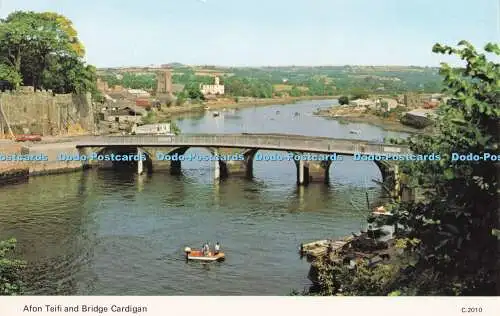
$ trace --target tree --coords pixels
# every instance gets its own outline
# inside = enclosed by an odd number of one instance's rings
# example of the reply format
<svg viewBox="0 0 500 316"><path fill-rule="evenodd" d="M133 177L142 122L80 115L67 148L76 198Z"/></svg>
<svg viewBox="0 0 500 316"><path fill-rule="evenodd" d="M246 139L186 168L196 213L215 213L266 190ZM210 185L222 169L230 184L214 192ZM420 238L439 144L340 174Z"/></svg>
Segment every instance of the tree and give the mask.
<svg viewBox="0 0 500 316"><path fill-rule="evenodd" d="M55 29L64 34L68 39L69 48L79 57L83 57L85 54L85 49L78 37L78 33L74 27L72 21L66 17L57 13L51 12L45 12L40 14L41 16L54 23L54 26L59 26Z"/></svg>
<svg viewBox="0 0 500 316"><path fill-rule="evenodd" d="M341 105L348 105L349 103L349 98L346 96L341 96L340 98L339 96L338 103Z"/></svg>
<svg viewBox="0 0 500 316"><path fill-rule="evenodd" d="M302 92L297 86L293 86L291 90L290 91L290 96L295 97L297 97L302 96Z"/></svg>
<svg viewBox="0 0 500 316"><path fill-rule="evenodd" d="M441 153L443 160L408 163L404 165L404 171L411 176L411 185L432 188L425 201L408 205L402 204L398 206L399 222L407 227L406 234L422 241L418 250L419 261L415 269L416 274L431 274L435 277L418 286L424 289L436 286L441 294L457 294L490 295L496 293L495 286L498 275L498 239L491 233L499 227L498 206L498 187L499 163L493 160L469 161L452 161L451 153L474 153L482 156L486 154L497 155L499 146L500 85L500 64L488 61L485 54L478 53L470 43L461 40L457 48L436 44L432 50L437 53L457 55L466 62L465 68L453 68L443 62L440 73L444 76L444 83L452 98L440 110L436 126L440 133L432 136L419 135L410 139L410 148L416 153ZM486 52L500 55L500 49L498 45L490 43L484 47Z"/></svg>
<svg viewBox="0 0 500 316"><path fill-rule="evenodd" d="M185 90L187 94L190 99L204 100L204 96L202 92L200 91L199 87L195 84L188 84L190 85L186 85Z"/></svg>
<svg viewBox="0 0 500 316"><path fill-rule="evenodd" d="M43 88L65 93L73 92L80 93L84 91L95 91L95 68L86 65L82 58L84 53L84 49L70 20L61 15L50 12L42 13L18 11L12 13L4 20L0 21L0 64L5 65L21 76L24 85L30 85L37 89Z"/></svg>
<svg viewBox="0 0 500 316"><path fill-rule="evenodd" d="M5 64L0 64L0 80L5 80L11 83L13 86L18 87L22 81L22 78L20 74L12 67Z"/></svg>
<svg viewBox="0 0 500 316"><path fill-rule="evenodd" d="M359 88L353 88L351 92L352 97L350 98L353 100L361 99L365 99L369 98L369 96L368 92L363 89Z"/></svg>
<svg viewBox="0 0 500 316"><path fill-rule="evenodd" d="M498 252L499 246L499 221L498 176L500 172L500 163L493 159L479 159L467 161L452 161L452 153L464 154L473 153L483 157L498 155L500 131L500 64L487 60L486 54L478 53L470 43L461 40L457 48L435 44L432 52L459 56L467 65L463 68L453 68L443 63L440 71L446 91L452 98L440 108L436 120L437 133L431 136L419 134L409 138L408 145L415 154L427 155L433 152L441 156L441 160L405 162L401 163L402 182L411 187L425 190L424 199L416 202L395 201L386 206L395 215L392 219L399 227L394 248L402 254L392 259L386 270L377 266L370 268L362 263L356 271L348 273L336 263L328 263L320 268L320 294L327 295L342 293L356 295L499 295L497 282L499 278ZM490 43L485 46L485 52L500 55L499 45Z"/></svg>
<svg viewBox="0 0 500 316"><path fill-rule="evenodd" d="M12 259L11 252L15 249L16 243L16 239L10 239L6 241L0 241L0 295L15 295L23 293L23 284L21 276L22 271L26 265L24 261Z"/></svg>

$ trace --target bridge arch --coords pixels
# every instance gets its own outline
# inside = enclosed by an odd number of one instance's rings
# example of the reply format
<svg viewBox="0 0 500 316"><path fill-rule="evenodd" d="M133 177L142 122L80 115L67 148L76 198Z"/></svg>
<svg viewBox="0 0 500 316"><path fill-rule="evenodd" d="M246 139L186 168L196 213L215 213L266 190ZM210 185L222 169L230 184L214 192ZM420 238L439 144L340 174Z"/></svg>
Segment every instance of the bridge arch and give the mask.
<svg viewBox="0 0 500 316"><path fill-rule="evenodd" d="M174 136L152 135L120 136L106 136L90 137L77 143L77 148L92 147L117 147L130 146L136 148L147 147L166 148L173 148L170 152L184 153L190 148L206 148L213 153L219 149L230 148L237 148L244 153L244 162L239 164L245 166L247 170L252 170L255 156L258 150L267 150L289 152L309 152L348 155L361 152L377 154L392 153L398 153L402 154L412 152L405 146L360 140L280 134L256 134L241 133L237 134L185 134ZM219 160L215 165L222 178L232 172L236 164ZM383 179L388 180L392 177L393 171L382 162L375 162L381 173ZM304 174L304 170L315 164L298 161L298 169ZM318 163L326 172L331 167L331 163ZM301 181L307 181L310 176L303 176Z"/></svg>
<svg viewBox="0 0 500 316"><path fill-rule="evenodd" d="M99 156L103 156L113 154L129 155L133 155L144 154L146 160L142 162L142 167L138 167L141 162L135 161L114 161L98 160L93 163L99 168L108 168L129 169L133 169L138 170L144 166L149 174L153 172L153 157L152 153L142 147L138 146L114 146L108 147L104 146L102 147L96 147L92 148L92 152L95 153Z"/></svg>
<svg viewBox="0 0 500 316"><path fill-rule="evenodd" d="M221 152L221 148L216 147L204 146L179 146L181 147L171 148L167 151L167 155L173 157L174 155L181 156L185 155L188 150L193 149L202 149L208 151L209 154L213 156L225 154L228 153ZM208 162L214 162L215 172L215 177L224 179L228 177L231 172L232 167L233 161L227 161L218 159L220 160L213 160ZM184 160L170 160L170 173L174 175L180 175L182 172L182 162ZM244 158L244 162L248 161L249 154L252 150L242 152ZM200 162L209 160L199 159Z"/></svg>

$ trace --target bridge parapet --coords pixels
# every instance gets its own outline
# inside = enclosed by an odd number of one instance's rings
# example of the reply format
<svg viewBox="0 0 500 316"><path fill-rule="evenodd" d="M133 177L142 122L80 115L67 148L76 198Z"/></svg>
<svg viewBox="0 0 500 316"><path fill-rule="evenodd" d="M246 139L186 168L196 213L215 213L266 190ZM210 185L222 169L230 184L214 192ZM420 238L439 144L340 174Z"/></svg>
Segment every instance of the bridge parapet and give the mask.
<svg viewBox="0 0 500 316"><path fill-rule="evenodd" d="M105 136L89 138L78 142L77 147L95 147L118 146L169 147L179 146L196 147L219 147L293 151L304 152L329 153L341 153L345 154L364 153L382 154L387 153L396 153L403 154L410 153L409 149L400 145L385 144L353 139L340 139L320 137L311 137L295 135L234 134L207 134L203 135L199 134L186 135L168 136L145 135L137 136Z"/></svg>

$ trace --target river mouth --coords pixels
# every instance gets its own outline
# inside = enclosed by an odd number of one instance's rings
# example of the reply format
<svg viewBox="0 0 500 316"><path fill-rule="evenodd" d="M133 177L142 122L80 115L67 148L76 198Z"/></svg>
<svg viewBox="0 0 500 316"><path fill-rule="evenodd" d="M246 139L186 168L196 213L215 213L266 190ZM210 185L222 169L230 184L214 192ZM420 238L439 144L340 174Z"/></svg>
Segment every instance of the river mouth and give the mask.
<svg viewBox="0 0 500 316"><path fill-rule="evenodd" d="M0 194L0 239L14 237L18 239L18 254L30 264L26 276L27 294L42 295L287 295L295 289L300 291L310 285L307 275L310 264L298 257L300 243L319 239L341 237L360 230L367 217L366 192L372 202L381 196L381 189L370 180L382 178L375 163L346 160L331 165L329 186L317 182L303 188L296 185L296 169L293 162L259 161L254 163L254 178L250 180L238 177L230 177L222 182L214 181L212 165L208 162L184 162L179 177L165 172L155 172L138 176L131 170L89 170L81 172L30 178L26 183L2 187ZM262 133L271 132L325 136L342 136L331 122L310 116L315 104L279 106L280 113L276 114L277 108L244 109L238 112L242 118L223 121L207 116L195 119L184 118L180 123L183 132L242 132L243 125L257 122L253 128ZM226 258L225 262L208 264L184 261L183 247L199 248L204 242L221 243ZM255 121L257 117L265 118L273 115L278 126L268 125L270 120ZM351 127L341 127L346 136ZM387 134L379 132L367 136L374 137ZM293 114L300 111L299 119ZM323 134L327 126L331 130Z"/></svg>

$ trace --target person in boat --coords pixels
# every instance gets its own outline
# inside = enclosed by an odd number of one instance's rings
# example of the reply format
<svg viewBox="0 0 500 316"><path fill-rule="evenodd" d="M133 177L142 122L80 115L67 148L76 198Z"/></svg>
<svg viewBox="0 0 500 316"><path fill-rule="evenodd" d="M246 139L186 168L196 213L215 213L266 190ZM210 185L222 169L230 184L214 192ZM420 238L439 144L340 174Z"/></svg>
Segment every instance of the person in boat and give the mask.
<svg viewBox="0 0 500 316"><path fill-rule="evenodd" d="M214 254L217 255L219 254L220 250L220 246L219 242L217 242L214 247Z"/></svg>
<svg viewBox="0 0 500 316"><path fill-rule="evenodd" d="M204 243L206 244L204 245L202 251L203 249L203 252L204 256L208 256L210 251L209 245L208 243Z"/></svg>

